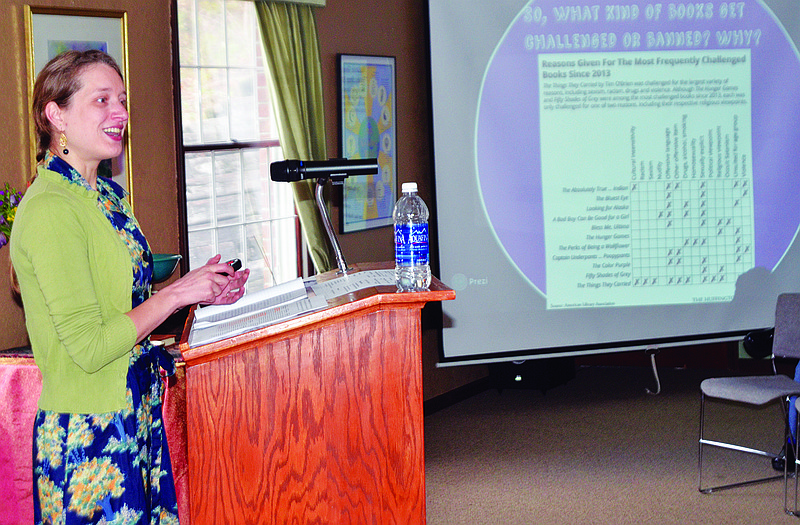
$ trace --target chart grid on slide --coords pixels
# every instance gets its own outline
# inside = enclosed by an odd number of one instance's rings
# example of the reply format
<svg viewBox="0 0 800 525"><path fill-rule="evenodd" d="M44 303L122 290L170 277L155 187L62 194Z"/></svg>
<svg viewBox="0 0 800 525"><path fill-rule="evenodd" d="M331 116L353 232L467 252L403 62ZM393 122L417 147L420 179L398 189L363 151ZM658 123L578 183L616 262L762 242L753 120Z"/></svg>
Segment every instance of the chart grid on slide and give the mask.
<svg viewBox="0 0 800 525"><path fill-rule="evenodd" d="M754 241L751 181L746 178L709 178L703 179L640 181L634 182L631 187L632 285L637 287L718 284L733 284L738 276L754 267Z"/></svg>

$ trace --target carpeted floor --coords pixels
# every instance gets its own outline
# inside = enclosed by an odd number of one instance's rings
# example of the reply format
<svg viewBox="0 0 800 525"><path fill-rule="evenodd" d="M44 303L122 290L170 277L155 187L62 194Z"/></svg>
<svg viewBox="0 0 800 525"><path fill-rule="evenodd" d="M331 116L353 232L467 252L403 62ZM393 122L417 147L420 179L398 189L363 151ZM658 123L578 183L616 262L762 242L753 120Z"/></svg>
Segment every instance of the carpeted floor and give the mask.
<svg viewBox="0 0 800 525"><path fill-rule="evenodd" d="M426 447L427 515L430 525L647 524L796 524L799 520L783 513L783 480L704 495L697 491L697 452L700 380L720 374L686 369L660 369L661 393L653 396L644 391L657 387L651 369L634 367L582 367L570 382L547 391L491 389L425 417ZM779 404L755 411L717 404L708 408L707 437L720 438L734 432L777 452L783 438ZM718 478L724 481L738 474L759 476L773 474L768 459L736 453L706 455L716 468L731 470Z"/></svg>

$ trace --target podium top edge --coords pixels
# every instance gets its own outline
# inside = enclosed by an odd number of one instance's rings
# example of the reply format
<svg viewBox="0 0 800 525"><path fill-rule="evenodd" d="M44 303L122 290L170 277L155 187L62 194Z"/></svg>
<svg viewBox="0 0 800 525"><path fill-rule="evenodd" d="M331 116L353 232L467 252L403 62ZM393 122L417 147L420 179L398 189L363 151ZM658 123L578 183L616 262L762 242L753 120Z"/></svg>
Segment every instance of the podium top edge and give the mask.
<svg viewBox="0 0 800 525"><path fill-rule="evenodd" d="M178 347L185 361L202 360L212 354L216 354L227 347L235 346L255 340L278 338L283 334L296 330L327 322L339 316L348 315L355 312L386 306L396 308L420 309L428 303L455 299L455 291L445 285L437 277L432 277L430 289L418 292L398 292L395 286L378 286L366 288L331 299L325 308L222 340L195 347L189 347L188 338L194 318L194 307L189 313ZM353 265L353 272L394 268L394 262L381 263L362 263ZM324 282L342 276L336 269L317 275L317 281Z"/></svg>

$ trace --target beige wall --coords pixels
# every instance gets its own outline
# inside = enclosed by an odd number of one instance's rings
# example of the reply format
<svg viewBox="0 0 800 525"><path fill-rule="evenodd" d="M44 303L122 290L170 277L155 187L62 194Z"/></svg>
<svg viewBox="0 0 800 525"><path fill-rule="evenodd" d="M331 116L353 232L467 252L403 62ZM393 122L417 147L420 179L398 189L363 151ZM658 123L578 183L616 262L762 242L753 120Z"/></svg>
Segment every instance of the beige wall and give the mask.
<svg viewBox="0 0 800 525"><path fill-rule="evenodd" d="M423 198L433 207L432 155L430 130L425 13L426 0L397 0L389 3L370 0L333 0L317 11L325 94L325 106L329 156L338 156L337 53L385 55L396 57L397 79L397 143L398 182L417 180ZM176 252L179 248L175 129L172 101L170 2L166 0L40 0L36 5L119 10L128 12L128 30L132 168L135 211L155 252ZM5 35L7 52L0 57L0 121L7 123L0 127L0 184L7 181L21 188L30 170L24 36L23 0L4 0L0 9L0 34ZM425 390L426 400L486 374L485 367L435 369L439 348L438 332L434 326L423 331ZM339 236L342 249L348 262L386 261L394 258L391 227ZM0 349L27 344L21 309L8 291L8 248L0 251ZM426 324L436 325L437 316L425 312ZM333 221L338 224L338 202L333 211Z"/></svg>

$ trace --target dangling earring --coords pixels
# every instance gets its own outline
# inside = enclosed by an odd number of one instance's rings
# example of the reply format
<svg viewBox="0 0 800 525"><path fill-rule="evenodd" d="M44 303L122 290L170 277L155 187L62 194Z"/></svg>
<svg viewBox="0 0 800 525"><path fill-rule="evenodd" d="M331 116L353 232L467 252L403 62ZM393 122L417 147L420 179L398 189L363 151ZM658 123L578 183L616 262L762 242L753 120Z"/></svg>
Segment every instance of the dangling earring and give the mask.
<svg viewBox="0 0 800 525"><path fill-rule="evenodd" d="M64 133L62 131L61 134L59 138L59 147L62 148L62 152L64 155L68 155L70 151L66 148L67 144L67 139Z"/></svg>

